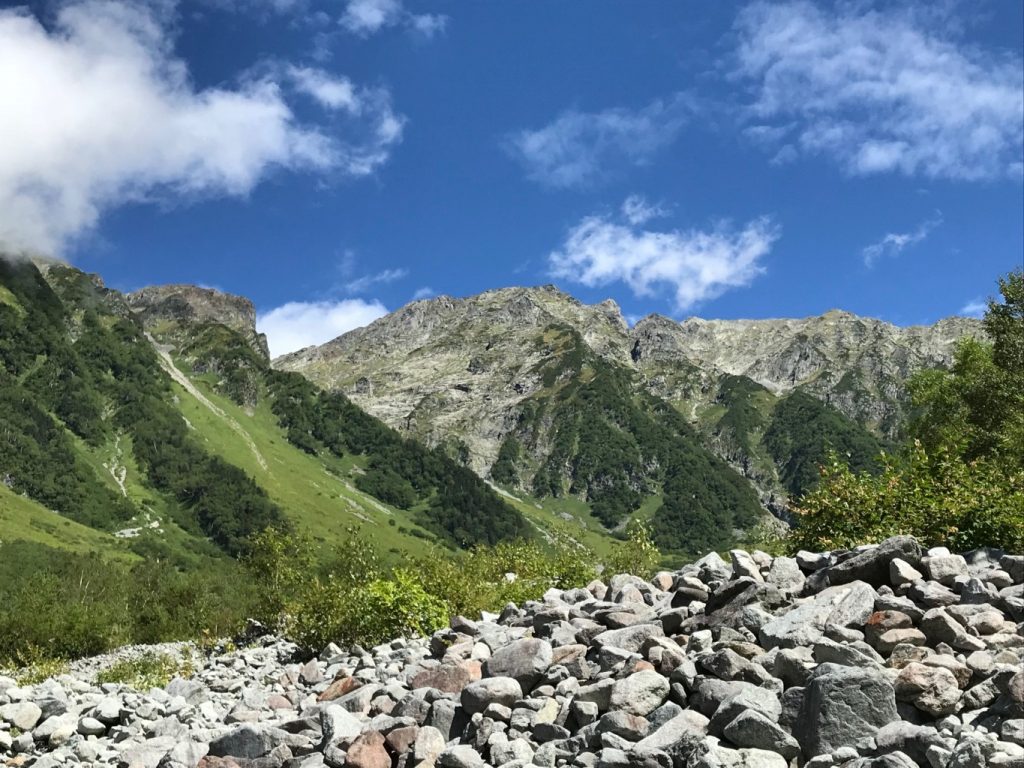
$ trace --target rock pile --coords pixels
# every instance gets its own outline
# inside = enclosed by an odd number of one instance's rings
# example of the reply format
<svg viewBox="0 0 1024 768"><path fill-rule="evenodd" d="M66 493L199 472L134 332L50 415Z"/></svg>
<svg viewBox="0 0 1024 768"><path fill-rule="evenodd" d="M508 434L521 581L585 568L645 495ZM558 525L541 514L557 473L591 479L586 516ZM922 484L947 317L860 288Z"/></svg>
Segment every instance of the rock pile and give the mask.
<svg viewBox="0 0 1024 768"><path fill-rule="evenodd" d="M0 753L13 766L117 765L132 768L478 768L484 765L598 768L975 768L1024 765L1024 558L987 550L957 556L942 548L923 552L915 540L903 537L851 552L808 553L789 558L734 550L728 563L714 553L674 573L659 573L650 581L623 574L578 590L550 590L542 599L475 621L459 617L429 639L399 639L369 650L329 647L303 664L290 642L267 636L249 648L210 657L190 679L175 679L164 689L141 692L66 675L29 688L0 677Z"/></svg>

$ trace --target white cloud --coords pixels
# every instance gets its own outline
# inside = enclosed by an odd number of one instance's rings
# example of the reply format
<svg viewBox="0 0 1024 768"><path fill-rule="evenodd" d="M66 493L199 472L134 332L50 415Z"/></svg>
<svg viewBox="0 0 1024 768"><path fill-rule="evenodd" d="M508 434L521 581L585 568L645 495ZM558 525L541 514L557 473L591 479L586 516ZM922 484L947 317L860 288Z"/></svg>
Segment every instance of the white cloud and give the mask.
<svg viewBox="0 0 1024 768"><path fill-rule="evenodd" d="M623 203L621 209L622 214L630 224L637 225L643 224L653 219L666 216L668 212L662 205L649 203L642 195L630 195Z"/></svg>
<svg viewBox="0 0 1024 768"><path fill-rule="evenodd" d="M357 114L361 108L360 101L356 94L356 88L348 78L335 76L317 68L289 66L287 71L298 90L310 96L322 106L328 109L338 109Z"/></svg>
<svg viewBox="0 0 1024 768"><path fill-rule="evenodd" d="M448 20L447 16L432 14L413 14L405 9L401 0L349 0L340 21L341 25L350 32L363 36L368 36L388 27L405 25L428 38L444 32Z"/></svg>
<svg viewBox="0 0 1024 768"><path fill-rule="evenodd" d="M276 357L310 346L323 344L351 330L366 325L387 313L385 306L376 300L347 299L339 301L302 302L290 302L258 316L256 330L266 334L271 356Z"/></svg>
<svg viewBox="0 0 1024 768"><path fill-rule="evenodd" d="M344 287L345 293L354 294L362 293L374 285L394 282L408 276L408 270L403 268L397 269L387 269L380 272L360 277L348 282Z"/></svg>
<svg viewBox="0 0 1024 768"><path fill-rule="evenodd" d="M937 214L934 218L924 221L913 232L901 233L888 233L881 240L866 247L861 251L866 266L870 268L874 266L880 258L897 256L906 248L917 244L925 240L934 229L942 224L941 214Z"/></svg>
<svg viewBox="0 0 1024 768"><path fill-rule="evenodd" d="M561 249L548 255L552 276L594 287L619 282L625 283L636 296L651 296L665 286L673 292L676 309L683 311L702 301L718 296L727 289L746 285L763 272L762 258L767 255L780 235L780 229L767 217L756 219L738 231L723 223L709 231L690 230L652 231L613 221L603 216L592 216L584 219L570 231Z"/></svg>
<svg viewBox="0 0 1024 768"><path fill-rule="evenodd" d="M0 244L8 249L55 253L74 237L94 227L104 212L125 202L219 195L245 196L275 167L359 176L371 173L387 159L391 147L401 138L402 120L393 113L386 91L353 89L352 97L360 106L318 125L299 122L286 101L289 78L252 76L236 88L220 87L197 89L190 79L187 64L173 54L172 19L149 6L110 0L79 0L61 7L50 29L23 9L0 10L0 190ZM341 93L328 90L320 95L337 101ZM330 77L319 73L325 86Z"/></svg>
<svg viewBox="0 0 1024 768"><path fill-rule="evenodd" d="M958 314L962 316L977 318L982 318L988 307L987 302L980 299L974 299L966 304L959 310Z"/></svg>
<svg viewBox="0 0 1024 768"><path fill-rule="evenodd" d="M783 163L799 153L828 155L853 176L890 172L937 178L973 180L1021 176L1024 133L1024 67L1020 55L981 50L957 41L940 24L942 16L899 6L890 11L873 10L858 2L827 11L803 1L784 3L756 2L739 13L736 75L753 83L754 98L749 110L752 139L782 148L775 158Z"/></svg>
<svg viewBox="0 0 1024 768"><path fill-rule="evenodd" d="M443 33L447 29L448 16L437 14L419 14L410 16L409 23L414 30L428 39Z"/></svg>
<svg viewBox="0 0 1024 768"><path fill-rule="evenodd" d="M413 300L418 300L431 298L437 294L430 286L425 286L417 289L413 295Z"/></svg>
<svg viewBox="0 0 1024 768"><path fill-rule="evenodd" d="M639 110L616 108L595 112L566 111L551 123L536 130L522 130L509 137L506 148L522 164L529 178L547 186L562 188L577 188L590 186L603 180L625 167L647 165L656 154L675 140L692 113L691 101L680 94L668 101L657 100Z"/></svg>

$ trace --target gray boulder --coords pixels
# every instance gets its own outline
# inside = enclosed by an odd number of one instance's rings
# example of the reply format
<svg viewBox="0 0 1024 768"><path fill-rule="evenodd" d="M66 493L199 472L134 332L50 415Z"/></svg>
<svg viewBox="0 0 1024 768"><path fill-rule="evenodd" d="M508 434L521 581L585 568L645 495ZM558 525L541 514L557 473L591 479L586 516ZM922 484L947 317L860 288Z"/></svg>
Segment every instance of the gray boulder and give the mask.
<svg viewBox="0 0 1024 768"><path fill-rule="evenodd" d="M482 713L490 704L495 703L510 707L517 701L523 697L523 691L518 681L510 677L489 677L474 682L465 687L461 694L461 705L470 716L478 712Z"/></svg>
<svg viewBox="0 0 1024 768"><path fill-rule="evenodd" d="M533 638L523 638L493 652L490 658L484 663L484 671L487 677L512 677L519 683L524 692L529 692L548 669L552 662L553 651L551 644L546 641Z"/></svg>
<svg viewBox="0 0 1024 768"><path fill-rule="evenodd" d="M670 686L667 678L652 670L642 670L615 682L611 690L610 701L610 708L627 712L634 715L645 716L660 706L668 696Z"/></svg>
<svg viewBox="0 0 1024 768"><path fill-rule="evenodd" d="M757 748L779 753L788 760L795 758L800 752L800 746L796 739L775 722L756 710L749 710L741 713L725 727L723 734L731 743L739 747Z"/></svg>
<svg viewBox="0 0 1024 768"><path fill-rule="evenodd" d="M209 749L209 754L216 757L259 758L269 753L276 745L276 740L269 727L245 724L226 733L210 742Z"/></svg>
<svg viewBox="0 0 1024 768"><path fill-rule="evenodd" d="M877 546L857 554L827 569L828 584L833 586L862 580L876 588L889 583L891 562L897 557L915 568L922 560L922 549L916 540L909 536L897 536L884 541Z"/></svg>
<svg viewBox="0 0 1024 768"><path fill-rule="evenodd" d="M840 627L855 626L861 628L874 610L875 600L875 591L870 585L861 581L854 581L848 584L827 588L797 607L762 626L759 633L761 645L768 650L776 647L789 648L812 645L823 637L826 626L833 624Z"/></svg>
<svg viewBox="0 0 1024 768"><path fill-rule="evenodd" d="M857 742L861 738L874 736L879 728L899 719L893 687L882 672L823 663L814 671L805 689L800 715L794 726L794 734L801 746L805 757L814 757Z"/></svg>

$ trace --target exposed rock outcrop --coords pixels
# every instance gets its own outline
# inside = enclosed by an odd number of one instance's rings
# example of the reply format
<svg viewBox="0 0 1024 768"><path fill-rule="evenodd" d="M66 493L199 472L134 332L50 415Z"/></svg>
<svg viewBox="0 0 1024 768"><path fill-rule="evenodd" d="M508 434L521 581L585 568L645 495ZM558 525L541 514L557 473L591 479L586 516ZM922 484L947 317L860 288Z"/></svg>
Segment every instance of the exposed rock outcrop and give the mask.
<svg viewBox="0 0 1024 768"><path fill-rule="evenodd" d="M147 329L165 332L178 325L188 326L209 323L219 323L241 334L253 348L268 360L269 352L265 335L256 331L256 314L254 305L249 299L212 289L189 285L162 285L143 288L126 295L128 303Z"/></svg>
<svg viewBox="0 0 1024 768"><path fill-rule="evenodd" d="M949 366L957 339L981 333L978 321L953 317L929 326L902 327L837 311L806 319L721 321L693 318L680 322L652 314L629 329L614 301L588 306L551 286L495 290L461 299L445 296L416 302L319 347L312 347L274 360L279 368L301 372L322 386L342 390L363 408L391 425L433 445L456 441L466 445L472 468L486 477L497 458L503 441L518 425L525 401L548 390L539 370L563 351L558 342L559 327L577 333L589 351L609 364L631 370L638 392L645 390L672 403L704 432L708 446L753 482L769 507L773 496L786 496L766 459L719 431L713 417L725 378L744 376L780 396L800 388L885 438L898 432L904 412L905 382L912 373L925 368ZM551 423L539 422L540 445Z"/></svg>

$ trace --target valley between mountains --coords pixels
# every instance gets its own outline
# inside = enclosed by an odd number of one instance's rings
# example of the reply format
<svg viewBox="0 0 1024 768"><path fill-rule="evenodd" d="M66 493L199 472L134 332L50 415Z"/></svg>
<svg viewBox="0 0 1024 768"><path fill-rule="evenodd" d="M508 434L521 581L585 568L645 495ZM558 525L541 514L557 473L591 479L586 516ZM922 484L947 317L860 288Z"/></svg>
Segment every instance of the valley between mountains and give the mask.
<svg viewBox="0 0 1024 768"><path fill-rule="evenodd" d="M0 513L4 538L77 551L101 550L126 559L158 556L185 563L240 552L248 535L280 521L330 547L342 546L355 526L394 556L431 546L463 548L526 536L606 554L634 519L648 523L661 550L671 557L727 547L754 529L787 517L787 504L816 483L818 467L834 449L856 469L870 468L881 450L901 439L907 414L906 379L918 370L948 367L958 339L982 334L978 321L951 317L932 326L903 328L837 311L801 320L677 322L654 314L629 327L613 301L587 306L552 286L501 289L462 299L443 297L415 302L359 330L271 362L249 300L194 286L158 286L125 295L105 287L100 279L55 262L0 261L0 430Z"/></svg>

